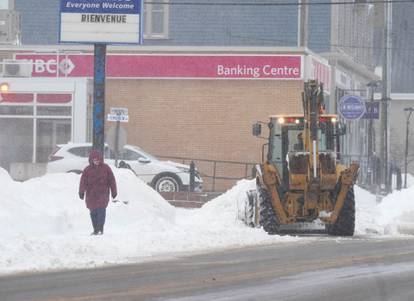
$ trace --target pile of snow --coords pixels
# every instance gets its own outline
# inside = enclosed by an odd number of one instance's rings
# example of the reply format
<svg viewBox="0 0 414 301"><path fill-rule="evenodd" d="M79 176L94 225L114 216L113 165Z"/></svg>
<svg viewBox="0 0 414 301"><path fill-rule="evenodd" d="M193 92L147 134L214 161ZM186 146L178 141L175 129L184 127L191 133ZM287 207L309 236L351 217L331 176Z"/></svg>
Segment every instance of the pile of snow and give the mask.
<svg viewBox="0 0 414 301"><path fill-rule="evenodd" d="M79 265L92 266L105 263L118 262L119 258L130 256L141 247L140 240L140 232L147 233L154 229L161 232L174 227L175 217L175 209L150 187L135 177L130 171L120 170L116 172L120 200L129 201L128 205L122 202L112 203L108 208L106 226L109 234L98 238L89 236L91 229L90 215L83 201L78 198L77 194L80 177L75 174L50 174L21 183L12 181L5 170L0 170L0 181L7 184L2 189L0 196L0 226L2 230L0 238L0 272L68 267L75 267Z"/></svg>
<svg viewBox="0 0 414 301"><path fill-rule="evenodd" d="M393 235L398 234L414 234L414 185L400 191L395 191L391 194L385 197L377 207L380 213L378 219L378 223L383 226L383 234Z"/></svg>
<svg viewBox="0 0 414 301"><path fill-rule="evenodd" d="M363 234L397 235L404 234L414 234L414 178L408 174L407 180L408 188L400 191L396 190L383 198L377 197L364 189L357 187L355 188L356 204L356 234Z"/></svg>
<svg viewBox="0 0 414 301"><path fill-rule="evenodd" d="M0 179L2 186L0 193L0 251L0 274L24 271L35 271L57 269L94 267L110 264L129 263L156 259L167 256L176 256L175 253L202 251L220 248L276 243L306 243L320 238L289 236L269 236L261 229L247 227L240 219L240 212L244 212L248 191L255 189L255 181L241 180L232 189L198 209L186 209L173 207L156 192L126 169L115 169L115 173L119 191L118 202L110 204L107 210L107 219L104 236L90 236L91 228L89 213L83 201L78 198L77 193L80 176L75 174L50 174L21 183L13 181L5 170L0 168ZM408 189L391 194L379 203L374 195L356 186L356 235L397 235L414 226L411 221L414 217L414 185Z"/></svg>
<svg viewBox="0 0 414 301"><path fill-rule="evenodd" d="M384 226L379 223L379 219L382 214L379 208L376 196L365 190L357 186L354 186L355 196L356 213L355 220L356 221L355 228L355 234L359 235L372 234L379 234L384 232Z"/></svg>
<svg viewBox="0 0 414 301"><path fill-rule="evenodd" d="M80 176L75 174L50 174L21 183L13 181L5 170L0 169L0 180L3 187L0 193L0 251L0 273L57 269L93 267L109 264L127 263L160 258L160 256L172 256L176 252L191 252L217 248L242 246L261 243L288 242L300 240L296 237L288 237L268 236L263 230L246 227L237 217L238 207L243 205L247 190L251 189L252 181L242 181L231 190L197 210L191 210L173 207L151 188L126 169L115 169L119 193L119 202L111 202L107 210L107 219L104 236L89 236L92 231L89 213L83 201L79 199L77 194Z"/></svg>

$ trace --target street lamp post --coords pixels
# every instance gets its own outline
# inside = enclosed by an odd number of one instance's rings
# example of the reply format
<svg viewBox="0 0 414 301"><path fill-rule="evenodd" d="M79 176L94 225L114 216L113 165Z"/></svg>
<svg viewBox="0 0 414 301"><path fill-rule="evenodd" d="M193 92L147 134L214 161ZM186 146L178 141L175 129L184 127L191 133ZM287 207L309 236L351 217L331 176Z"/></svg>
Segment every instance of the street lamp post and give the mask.
<svg viewBox="0 0 414 301"><path fill-rule="evenodd" d="M368 133L368 148L367 155L368 161L368 182L371 187L371 189L374 182L374 171L373 156L374 152L373 133L373 119L372 112L370 112L369 118ZM375 90L378 86L379 81L372 81L367 84L367 85L370 89L370 96L371 110L374 102L374 94Z"/></svg>
<svg viewBox="0 0 414 301"><path fill-rule="evenodd" d="M407 164L408 152L409 125L411 115L414 110L414 108L410 107L404 108L404 110L406 114L406 132L405 158L405 167L404 184L404 188L407 188L407 168L408 162Z"/></svg>

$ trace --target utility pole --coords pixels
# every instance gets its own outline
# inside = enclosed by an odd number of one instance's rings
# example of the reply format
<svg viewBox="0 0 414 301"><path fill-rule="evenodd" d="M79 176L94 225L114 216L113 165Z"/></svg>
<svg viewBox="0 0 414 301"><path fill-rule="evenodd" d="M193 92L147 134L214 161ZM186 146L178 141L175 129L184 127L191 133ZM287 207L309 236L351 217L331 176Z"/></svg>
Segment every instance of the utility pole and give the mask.
<svg viewBox="0 0 414 301"><path fill-rule="evenodd" d="M373 129L373 112L370 112L370 115L368 129L368 169L369 171L368 176L368 180L370 187L373 185L374 181L374 170L375 166L374 165L374 160L373 156L374 152ZM371 109L373 108L374 100L374 95L375 89L378 85L377 81L372 81L367 84L367 85L370 89L370 97Z"/></svg>
<svg viewBox="0 0 414 301"><path fill-rule="evenodd" d="M390 191L388 180L389 154L389 125L388 118L391 81L390 73L391 45L390 35L391 27L391 14L392 12L390 3L384 3L384 15L385 19L383 37L383 56L382 79L382 93L381 106L380 151L380 158L382 163L381 170L381 182L384 186L386 194Z"/></svg>
<svg viewBox="0 0 414 301"><path fill-rule="evenodd" d="M408 160L407 162L408 155L408 151L409 133L409 127L410 119L411 115L414 110L414 108L410 107L406 108L404 108L404 112L406 113L406 132L405 151L405 169L404 174L405 172L404 181L404 188L407 188L407 172Z"/></svg>
<svg viewBox="0 0 414 301"><path fill-rule="evenodd" d="M368 132L368 149L367 154L368 152L368 158L370 159L373 153L373 138L372 140L373 132L373 123L372 112L371 115L369 119ZM374 102L374 90L376 86L377 86L375 82L370 82L369 81L368 86L370 89L370 100L371 106Z"/></svg>
<svg viewBox="0 0 414 301"><path fill-rule="evenodd" d="M301 47L307 47L308 45L308 0L299 0L299 7L298 5L299 12L298 14L299 18L298 22L299 26L298 31L298 46Z"/></svg>

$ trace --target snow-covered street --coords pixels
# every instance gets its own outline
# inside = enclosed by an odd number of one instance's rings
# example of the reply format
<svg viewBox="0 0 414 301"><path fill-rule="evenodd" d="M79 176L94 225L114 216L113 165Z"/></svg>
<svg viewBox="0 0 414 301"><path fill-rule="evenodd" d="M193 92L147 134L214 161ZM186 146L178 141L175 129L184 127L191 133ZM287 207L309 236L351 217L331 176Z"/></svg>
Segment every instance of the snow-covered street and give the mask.
<svg viewBox="0 0 414 301"><path fill-rule="evenodd" d="M242 180L229 191L198 209L185 209L173 207L156 192L126 169L115 170L119 193L119 202L111 202L108 208L105 234L101 236L90 236L91 229L89 213L83 201L78 198L77 192L80 176L75 174L50 174L24 182L14 182L5 170L0 169L0 181L4 184L0 196L0 227L2 231L0 237L0 274L20 272L72 268L96 267L111 264L139 262L172 256L179 252L194 252L221 248L263 244L296 243L320 239L316 237L278 236L269 236L261 229L253 229L246 226L238 219L238 212L243 210L247 191L254 188L254 181ZM375 196L356 186L356 236L396 236L414 232L414 191L413 187L393 193L377 204Z"/></svg>

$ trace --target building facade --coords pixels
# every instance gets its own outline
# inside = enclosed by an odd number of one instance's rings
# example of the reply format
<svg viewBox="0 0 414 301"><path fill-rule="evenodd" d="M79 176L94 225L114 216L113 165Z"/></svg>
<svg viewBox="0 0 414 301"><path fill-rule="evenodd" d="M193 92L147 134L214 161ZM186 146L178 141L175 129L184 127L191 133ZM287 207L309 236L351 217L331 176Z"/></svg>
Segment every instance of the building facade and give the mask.
<svg viewBox="0 0 414 301"><path fill-rule="evenodd" d="M307 6L287 5L285 1L263 1L255 5L246 0L209 3L203 0L187 1L174 1L165 0L154 3L146 2L144 13L144 45L133 47L109 47L109 53L163 55L168 54L197 56L201 54L209 56L222 55L227 57L245 55L252 56L297 55L304 57L300 79L238 78L219 79L166 77L153 76L129 78L107 78L107 106L128 106L136 117L127 125L130 143L139 145L150 152L158 155L249 162L261 161L261 142L250 136L250 124L257 120L266 120L268 115L276 113L292 113L300 108L300 97L304 80L311 78L322 80L325 85L328 112L335 113L338 88L349 91L366 88L366 83L374 79L373 71L372 22L372 8L367 4L331 5L321 4L311 0ZM54 49L54 55L65 57L73 51L90 52L93 47L58 46L58 0L15 0L14 8L21 16L21 47L3 51L1 55L6 58L25 59L17 54L23 51L34 52L47 52ZM298 47L301 35L300 18L304 11L308 16L305 48ZM351 134L363 131L365 122L349 124ZM349 152L362 151L358 140ZM48 67L58 70L53 64ZM84 77L90 79L90 74Z"/></svg>
<svg viewBox="0 0 414 301"><path fill-rule="evenodd" d="M92 90L86 78L51 78L3 78L3 81L8 83L12 89L11 93L1 93L0 106L0 125L2 129L0 133L0 166L11 172L15 179L25 179L24 170L33 164L32 175L38 175L44 172L44 165L56 145L70 141L84 142L87 138L88 120L88 107L86 101L92 97ZM38 169L34 168L36 164L40 164Z"/></svg>
<svg viewBox="0 0 414 301"><path fill-rule="evenodd" d="M306 46L316 53L325 53L333 50L345 52L358 63L366 65L369 69L373 69L372 46L373 20L375 16L372 5L360 4L356 1L349 1L350 5L327 5L314 0L308 0L309 5L300 5L295 1L286 6L286 1L261 1L255 5L249 0L231 0L224 3L217 2L211 3L204 0L195 0L190 2L181 0L162 0L153 4L149 1L145 1L144 8L144 45L171 46L213 46L294 47L299 45L300 9L305 9L308 16L308 22L306 26L308 39ZM22 45L54 45L58 43L59 0L15 0L15 8L21 15Z"/></svg>
<svg viewBox="0 0 414 301"><path fill-rule="evenodd" d="M178 48L174 51L166 52L156 48L134 51L127 47L123 52L109 52L107 56L106 112L110 111L111 107L126 107L129 113L129 123L123 124L128 136L128 143L139 145L152 154L162 156L221 161L246 162L253 164L260 161L263 141L252 136L251 125L257 121L267 121L269 115L276 113L299 113L301 109L301 95L304 81L309 79L330 80L330 68L326 60L305 49L291 48L232 48L231 52L226 48ZM87 47L48 53L20 47L14 54L14 62L33 64L27 78L18 78L19 82L43 81L45 87L55 91L53 82L77 80L84 83L80 102L75 97L66 103L67 116L53 116L52 119L65 119L68 126L63 133L45 140L28 139L29 131L36 138L37 132L28 127L26 137L28 151L23 158L18 158L18 162L45 163L48 156L39 156L41 146L44 154L50 153L56 144L71 141L91 141L90 108L92 104L90 85L93 74L93 54ZM0 119L7 123L18 123L24 118L31 124L35 124L33 120L45 117L28 114L19 115L10 112L23 104L13 99L5 99L0 104L0 109L10 110L0 114ZM214 173L218 176L235 178L246 177L246 164L227 166L218 166ZM10 94L36 94L37 90L28 85L26 90L16 83L17 79L2 78L10 84ZM204 165L203 160L198 160L198 168L206 175L212 175L212 163ZM34 98L24 105L36 106L38 101ZM1 167L9 169L8 164L15 163L13 159L3 163ZM0 147L10 147L5 136ZM83 129L83 136L74 134L81 125ZM18 135L12 126L7 135ZM107 122L106 129L116 125ZM48 136L48 130L41 133ZM83 86L77 83L77 89ZM325 93L331 94L328 88Z"/></svg>

